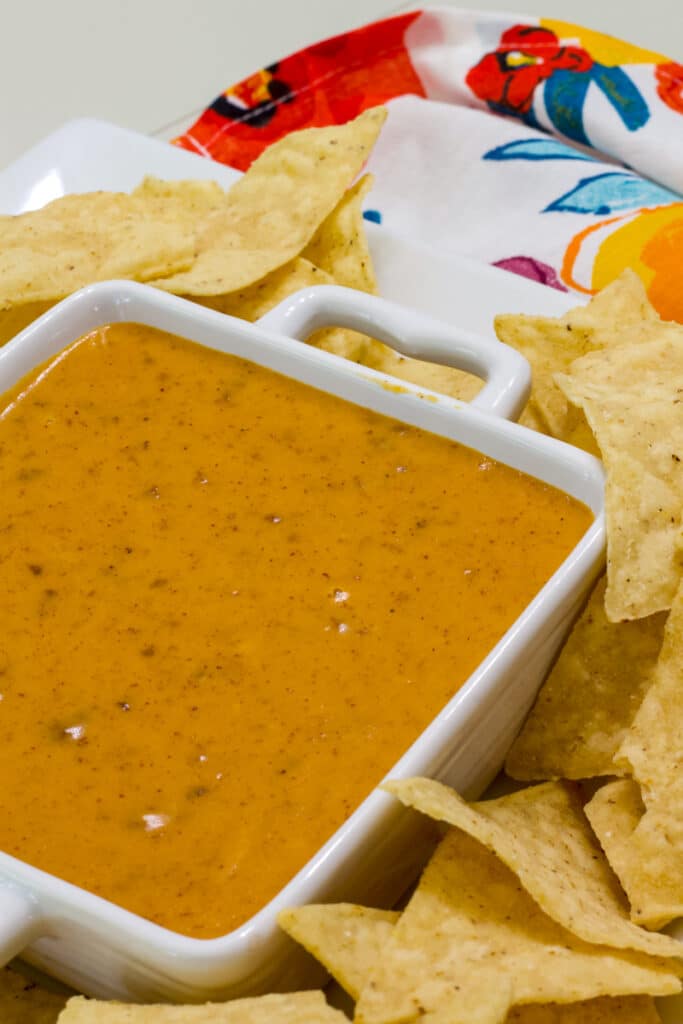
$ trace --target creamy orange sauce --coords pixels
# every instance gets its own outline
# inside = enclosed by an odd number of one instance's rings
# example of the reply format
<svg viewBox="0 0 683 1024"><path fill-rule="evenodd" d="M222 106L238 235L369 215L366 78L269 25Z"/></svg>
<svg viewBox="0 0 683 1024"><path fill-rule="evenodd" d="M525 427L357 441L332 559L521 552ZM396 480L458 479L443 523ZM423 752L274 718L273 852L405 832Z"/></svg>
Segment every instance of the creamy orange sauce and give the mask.
<svg viewBox="0 0 683 1024"><path fill-rule="evenodd" d="M588 528L591 514L570 498L451 442L344 403L247 362L139 326L117 325L90 334L4 397L0 421L0 553L3 593L0 659L0 848L168 927L197 937L219 936L245 920L279 890L358 805L473 670Z"/></svg>

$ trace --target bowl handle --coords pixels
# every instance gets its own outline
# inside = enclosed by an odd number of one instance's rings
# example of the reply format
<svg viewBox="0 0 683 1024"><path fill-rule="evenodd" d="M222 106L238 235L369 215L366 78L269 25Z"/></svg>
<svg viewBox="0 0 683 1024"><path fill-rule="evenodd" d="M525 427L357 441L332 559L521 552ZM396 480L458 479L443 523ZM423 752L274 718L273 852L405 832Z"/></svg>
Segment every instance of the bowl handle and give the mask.
<svg viewBox="0 0 683 1024"><path fill-rule="evenodd" d="M24 950L38 934L40 917L36 903L23 889L3 881L0 885L0 967L5 965Z"/></svg>
<svg viewBox="0 0 683 1024"><path fill-rule="evenodd" d="M317 329L328 326L347 327L380 340L405 356L433 362L463 370L484 379L485 385L470 405L501 417L516 419L527 401L531 384L531 372L527 360L519 353L502 343L448 325L426 315L376 297L352 289L325 285L312 287L293 294L271 310L257 322L259 326L273 332L304 340Z"/></svg>

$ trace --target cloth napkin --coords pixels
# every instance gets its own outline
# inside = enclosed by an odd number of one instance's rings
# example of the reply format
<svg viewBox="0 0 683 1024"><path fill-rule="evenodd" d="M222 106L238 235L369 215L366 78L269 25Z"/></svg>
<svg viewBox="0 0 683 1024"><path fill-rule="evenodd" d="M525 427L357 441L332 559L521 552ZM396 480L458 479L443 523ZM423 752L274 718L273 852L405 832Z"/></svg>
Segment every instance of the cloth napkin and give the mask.
<svg viewBox="0 0 683 1024"><path fill-rule="evenodd" d="M268 144L294 129L340 123L377 104L386 102L390 115L367 168L377 176L364 216L410 238L493 265L561 290L593 295L628 266L640 273L652 302L664 318L683 320L683 291L680 266L683 253L683 64L584 27L554 20L429 7L385 19L317 44L258 71L221 94L175 144L243 171Z"/></svg>

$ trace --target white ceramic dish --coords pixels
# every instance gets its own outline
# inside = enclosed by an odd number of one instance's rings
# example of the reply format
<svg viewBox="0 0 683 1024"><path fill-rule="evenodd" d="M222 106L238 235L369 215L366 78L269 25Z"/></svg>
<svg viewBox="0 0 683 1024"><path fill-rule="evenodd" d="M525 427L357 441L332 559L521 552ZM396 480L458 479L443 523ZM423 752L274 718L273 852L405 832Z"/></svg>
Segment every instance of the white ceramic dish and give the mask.
<svg viewBox="0 0 683 1024"><path fill-rule="evenodd" d="M146 323L250 359L359 404L451 438L567 491L590 506L597 518L573 552L467 682L389 774L396 776L426 774L448 781L464 793L479 793L496 773L545 672L602 561L604 548L603 475L599 462L584 453L500 418L517 415L528 392L529 376L525 360L501 344L464 333L377 299L335 288L316 288L293 296L254 326L139 285L117 282L93 286L57 306L0 351L0 392L77 336L102 323L126 319ZM294 879L272 901L240 929L217 940L196 940L177 935L10 857L0 853L0 958L5 962L17 953L85 993L134 1000L199 1000L294 987L312 980L310 960L276 929L276 915L283 907L309 901L350 899L382 905L397 899L424 857L429 830L419 817L403 810L388 795L375 791ZM419 354L475 371L489 382L470 406L445 398L425 400L418 388L387 389L386 377L305 345L283 334L305 335L329 322L371 332L407 354Z"/></svg>

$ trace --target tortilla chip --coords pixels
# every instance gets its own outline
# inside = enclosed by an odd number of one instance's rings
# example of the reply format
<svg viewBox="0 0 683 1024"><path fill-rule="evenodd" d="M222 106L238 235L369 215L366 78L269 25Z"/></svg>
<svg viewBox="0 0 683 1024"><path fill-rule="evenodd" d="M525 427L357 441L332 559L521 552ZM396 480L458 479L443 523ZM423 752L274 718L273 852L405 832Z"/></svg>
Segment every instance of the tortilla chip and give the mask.
<svg viewBox="0 0 683 1024"><path fill-rule="evenodd" d="M507 1024L616 1024L661 1024L661 1020L651 997L643 996L615 998L604 997L588 1001L564 1005L546 1005L514 1007L507 1017Z"/></svg>
<svg viewBox="0 0 683 1024"><path fill-rule="evenodd" d="M582 412L572 407L555 383L553 377L561 369L568 369L574 359L592 350L589 330L573 330L566 318L558 319L506 314L495 317L494 326L499 340L521 352L532 366L532 388L530 397L523 413L542 426L543 432L581 448L593 454L599 454L594 439Z"/></svg>
<svg viewBox="0 0 683 1024"><path fill-rule="evenodd" d="M518 879L497 857L461 830L455 829L444 838L424 873L416 891L394 929L355 1008L358 1024L386 1024L420 1019L426 1022L445 1016L456 1024L492 1023L501 1020L499 1008L481 1002L486 993L509 990L510 1005L520 1003L574 1002L605 995L672 994L680 990L680 982L666 962L639 953L618 951L582 942L547 916L520 885Z"/></svg>
<svg viewBox="0 0 683 1024"><path fill-rule="evenodd" d="M222 295L202 298L190 297L199 304L223 313L253 322L298 290L320 284L332 284L336 283L330 275L306 259L297 258L259 281L239 291ZM308 339L311 344L344 358L358 362L369 340L357 332L342 328L332 327L318 330Z"/></svg>
<svg viewBox="0 0 683 1024"><path fill-rule="evenodd" d="M480 392L484 382L475 376L456 369L434 363L418 360L404 356L380 342L373 340L362 360L364 365L441 394L468 402Z"/></svg>
<svg viewBox="0 0 683 1024"><path fill-rule="evenodd" d="M370 175L366 175L347 191L330 215L326 218L305 250L303 256L329 275L333 283L372 294L377 294L377 285L372 260L365 233L362 212L363 199L372 186L373 180ZM363 334L346 329L333 327L314 332L310 339L310 343L324 350L356 362L364 363L371 340Z"/></svg>
<svg viewBox="0 0 683 1024"><path fill-rule="evenodd" d="M644 321L661 322L659 315L650 301L643 281L637 273L628 267L613 281L594 296L589 303L575 308L565 315L564 319L575 329L605 329L612 330L616 327L619 331L639 325Z"/></svg>
<svg viewBox="0 0 683 1024"><path fill-rule="evenodd" d="M13 969L5 969L0 972L0 1021L4 1024L55 1024L69 996L56 994L41 987Z"/></svg>
<svg viewBox="0 0 683 1024"><path fill-rule="evenodd" d="M311 905L286 910L278 916L278 924L321 963L352 998L358 998L371 970L379 958L381 950L389 938L400 915L396 912L379 910L348 904L331 905Z"/></svg>
<svg viewBox="0 0 683 1024"><path fill-rule="evenodd" d="M675 547L680 530L683 505L683 417L679 403L683 388L683 326L669 325L664 333L657 324L648 343L622 345L587 355L573 363L569 374L556 374L556 381L571 402L583 408L600 448L607 473L606 498L608 549L606 611L610 621L641 618L670 608L681 574L681 564L675 557Z"/></svg>
<svg viewBox="0 0 683 1024"><path fill-rule="evenodd" d="M26 303L57 300L90 283L115 278L149 281L187 269L194 259L195 243L192 212L182 203L145 195L97 192L63 197L34 212L0 217L0 311Z"/></svg>
<svg viewBox="0 0 683 1024"><path fill-rule="evenodd" d="M640 707L661 647L666 615L662 613L632 622L612 623L607 619L604 606L606 579L601 577L542 688L531 712L506 758L506 772L517 780L581 779L616 773L613 757Z"/></svg>
<svg viewBox="0 0 683 1024"><path fill-rule="evenodd" d="M151 176L146 176L140 184L132 192L132 196L141 196L160 200L181 201L183 205L189 208L195 217L201 217L219 206L225 201L226 192L216 181L188 179L173 181L168 181Z"/></svg>
<svg viewBox="0 0 683 1024"><path fill-rule="evenodd" d="M280 914L280 925L319 960L352 998L357 999L375 967L400 915L347 904L302 907ZM544 1004L513 1007L505 1018L506 1024L610 1024L617 1019L625 1024L660 1024L653 1000L645 995L621 998L604 997L566 1005Z"/></svg>
<svg viewBox="0 0 683 1024"><path fill-rule="evenodd" d="M495 330L500 340L521 352L531 363L533 374L532 390L526 413L544 432L594 454L599 454L593 435L582 411L572 406L554 381L554 374L567 371L574 360L592 351L623 342L626 330L641 331L643 323L659 323L659 317L649 301L642 281L633 271L627 270L586 305L575 308L560 318L513 315L502 315L495 318Z"/></svg>
<svg viewBox="0 0 683 1024"><path fill-rule="evenodd" d="M344 1014L328 1005L322 992L309 991L278 995L268 995L252 998L238 999L227 1003L183 1006L157 1005L138 1005L99 1001L76 997L70 1000L58 1020L58 1024L348 1024Z"/></svg>
<svg viewBox="0 0 683 1024"><path fill-rule="evenodd" d="M357 999L380 958L381 953L400 915L395 913L346 904L310 906L287 911L280 915L280 925L319 960L352 998ZM603 997L566 1005L542 1004L513 1007L505 1019L507 1024L611 1024L616 1020L629 1024L660 1024L652 998L647 996L633 996L622 998Z"/></svg>
<svg viewBox="0 0 683 1024"><path fill-rule="evenodd" d="M311 240L320 225L332 211L365 164L386 116L386 109L377 107L365 112L353 121L341 126L308 129L290 134L264 151L241 179L231 187L223 204L206 218L199 234L197 258L189 271L152 282L159 287L179 294L209 296L232 292L251 284L299 255Z"/></svg>
<svg viewBox="0 0 683 1024"><path fill-rule="evenodd" d="M621 949L639 950L652 956L683 957L683 946L668 936L648 933L632 923L620 889L583 812L578 790L568 783L548 783L518 791L497 799L468 804L453 790L435 780L417 778L390 782L383 787L398 797L404 804L465 831L497 856L518 878L529 894L549 917L586 942Z"/></svg>
<svg viewBox="0 0 683 1024"><path fill-rule="evenodd" d="M683 584L676 596L665 630L662 650L652 676L652 682L631 727L614 759L617 765L629 769L640 786L645 811L627 839L622 840L622 857L630 857L631 869L628 873L622 864L621 870L632 904L632 916L650 927L657 927L683 914L683 774L681 770L681 736L683 732ZM633 793L618 791L622 802L631 812L626 817L627 824L632 824L635 814Z"/></svg>
<svg viewBox="0 0 683 1024"><path fill-rule="evenodd" d="M192 296L186 296L199 304L225 314L253 322L261 317L296 291L319 284L331 284L335 283L329 274L302 258L296 258L258 281L240 290L224 294L199 298Z"/></svg>
<svg viewBox="0 0 683 1024"><path fill-rule="evenodd" d="M362 211L363 200L373 184L373 176L365 175L345 193L332 212L323 222L301 255L332 276L337 284L373 294L377 294L377 286L370 252L365 233Z"/></svg>
<svg viewBox="0 0 683 1024"><path fill-rule="evenodd" d="M619 780L601 788L586 807L586 812L593 828L611 864L630 900L632 918L647 927L660 928L674 918L683 915L683 905L680 894L680 868L669 875L666 862L663 866L656 850L648 850L649 832L634 838L645 811L638 785L632 780Z"/></svg>
<svg viewBox="0 0 683 1024"><path fill-rule="evenodd" d="M521 425L525 426L532 430L542 433L549 434L547 427L539 412L533 404L528 401L519 417L517 422Z"/></svg>

